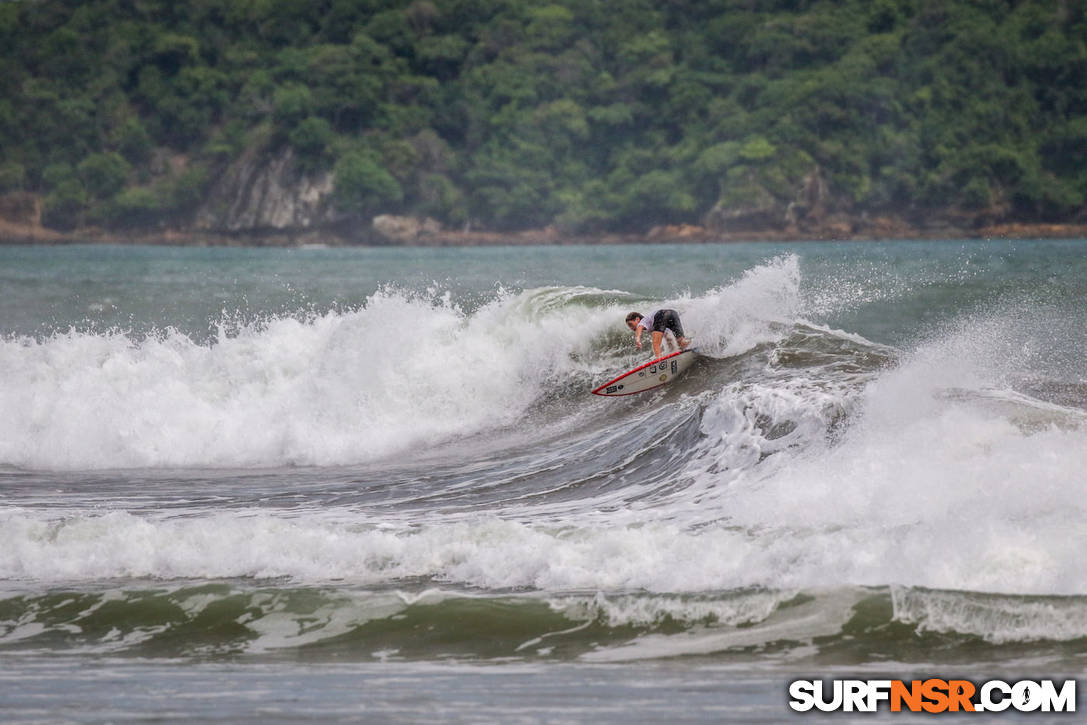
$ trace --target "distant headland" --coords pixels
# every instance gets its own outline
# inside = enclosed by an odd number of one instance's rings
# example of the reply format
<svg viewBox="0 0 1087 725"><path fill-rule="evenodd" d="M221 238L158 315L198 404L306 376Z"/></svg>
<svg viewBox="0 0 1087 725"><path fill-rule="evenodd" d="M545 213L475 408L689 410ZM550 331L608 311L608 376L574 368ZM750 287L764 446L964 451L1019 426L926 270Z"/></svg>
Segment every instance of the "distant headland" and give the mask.
<svg viewBox="0 0 1087 725"><path fill-rule="evenodd" d="M1086 236L1087 210L1087 9L1080 3L992 3L883 0L646 3L639 0L529 0L239 2L207 0L198 3L12 0L0 8L0 243L134 242L182 244L467 244L885 238Z"/></svg>

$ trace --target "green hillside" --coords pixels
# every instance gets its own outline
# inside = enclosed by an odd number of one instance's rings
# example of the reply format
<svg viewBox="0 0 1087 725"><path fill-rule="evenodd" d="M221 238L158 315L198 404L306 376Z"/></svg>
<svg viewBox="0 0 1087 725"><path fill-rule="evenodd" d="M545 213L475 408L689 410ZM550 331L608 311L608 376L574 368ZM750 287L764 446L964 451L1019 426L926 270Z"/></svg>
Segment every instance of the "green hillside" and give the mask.
<svg viewBox="0 0 1087 725"><path fill-rule="evenodd" d="M817 212L1004 221L1072 221L1087 218L1087 4L1081 1L783 0L566 0L549 4L512 0L107 0L24 2L0 2L0 191L40 194L46 224L60 229L91 224L117 228L187 225L225 169L242 157L291 150L302 172L334 171L336 205L357 220L384 213L430 216L444 223L505 230L554 225L565 232L640 231L658 223L761 224L761 212L798 222Z"/></svg>

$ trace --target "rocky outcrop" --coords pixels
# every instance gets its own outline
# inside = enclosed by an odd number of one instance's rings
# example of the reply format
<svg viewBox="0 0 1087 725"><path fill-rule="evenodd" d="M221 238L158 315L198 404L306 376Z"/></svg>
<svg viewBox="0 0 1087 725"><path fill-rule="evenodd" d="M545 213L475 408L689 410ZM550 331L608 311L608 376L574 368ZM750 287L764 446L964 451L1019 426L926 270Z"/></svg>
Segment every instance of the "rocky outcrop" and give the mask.
<svg viewBox="0 0 1087 725"><path fill-rule="evenodd" d="M704 218L705 227L724 233L766 231L778 231L799 232L815 230L832 223L830 217L835 205L825 174L818 166L801 178L794 191L777 188L773 192L754 172L733 184Z"/></svg>
<svg viewBox="0 0 1087 725"><path fill-rule="evenodd" d="M291 149L287 148L277 153L250 151L234 162L216 182L196 214L195 225L198 230L233 233L275 230L304 230L335 223L341 217L332 203L333 177L330 172L307 173L300 168Z"/></svg>
<svg viewBox="0 0 1087 725"><path fill-rule="evenodd" d="M793 190L771 191L757 175L753 174L733 185L706 216L704 222L706 227L720 234L731 235L747 233L762 235L782 234L813 238L846 238L862 232L863 220L855 219L848 206L833 196L829 182L824 171L816 166L801 178ZM895 226L890 221L883 220L889 226Z"/></svg>
<svg viewBox="0 0 1087 725"><path fill-rule="evenodd" d="M753 182L744 186L739 192L721 200L704 217L704 226L715 231L726 233L755 231L769 229L775 230L784 228L785 222L784 216L786 205L761 185Z"/></svg>
<svg viewBox="0 0 1087 725"><path fill-rule="evenodd" d="M650 241L670 241L674 240L685 241L703 241L712 237L712 233L705 227L687 224L680 224L676 225L653 226L646 234L646 239Z"/></svg>
<svg viewBox="0 0 1087 725"><path fill-rule="evenodd" d="M39 195L23 192L13 192L0 195L0 243L14 243L23 244L50 243L64 239L63 233L42 226L42 201Z"/></svg>
<svg viewBox="0 0 1087 725"><path fill-rule="evenodd" d="M824 173L820 168L816 167L805 176L795 198L789 202L785 210L784 219L786 229L797 230L818 226L823 223L828 214L828 207L831 202L828 182Z"/></svg>
<svg viewBox="0 0 1087 725"><path fill-rule="evenodd" d="M389 215L380 215L373 218L372 223L373 229L384 240L388 242L408 244L419 241L437 234L443 231L440 223L433 219L429 218L420 219L412 217Z"/></svg>

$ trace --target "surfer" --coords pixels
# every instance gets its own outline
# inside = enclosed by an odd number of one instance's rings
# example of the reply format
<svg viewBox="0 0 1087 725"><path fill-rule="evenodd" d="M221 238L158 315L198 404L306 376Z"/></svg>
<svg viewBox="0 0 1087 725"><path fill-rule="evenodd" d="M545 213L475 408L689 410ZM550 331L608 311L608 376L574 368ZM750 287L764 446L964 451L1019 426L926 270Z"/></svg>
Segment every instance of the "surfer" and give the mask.
<svg viewBox="0 0 1087 725"><path fill-rule="evenodd" d="M691 343L684 335L678 314L674 309L660 309L645 317L637 312L632 312L627 315L626 322L628 328L635 332L635 341L638 348L642 348L642 335L645 330L650 330L652 334L652 344L655 357L660 357L662 353L662 344L666 331L671 332L680 349L685 349Z"/></svg>

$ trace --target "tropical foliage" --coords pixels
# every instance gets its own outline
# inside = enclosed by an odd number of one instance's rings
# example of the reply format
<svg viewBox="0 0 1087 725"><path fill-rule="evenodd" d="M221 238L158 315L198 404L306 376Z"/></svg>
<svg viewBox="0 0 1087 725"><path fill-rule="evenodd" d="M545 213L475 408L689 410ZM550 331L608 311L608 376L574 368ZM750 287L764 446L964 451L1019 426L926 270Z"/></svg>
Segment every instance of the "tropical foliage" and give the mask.
<svg viewBox="0 0 1087 725"><path fill-rule="evenodd" d="M1013 220L1062 220L1084 214L1087 186L1087 26L1084 3L1067 0L555 0L551 3L516 0L25 0L0 4L0 193L21 189L43 195L46 222L56 226L184 223L223 168L246 153L269 153L289 145L308 170L335 170L337 200L352 214L415 213L502 229L555 224L568 231L637 230L659 223L700 222L712 209L793 198L806 175L818 168L837 204L858 212L916 214L983 211Z"/></svg>

